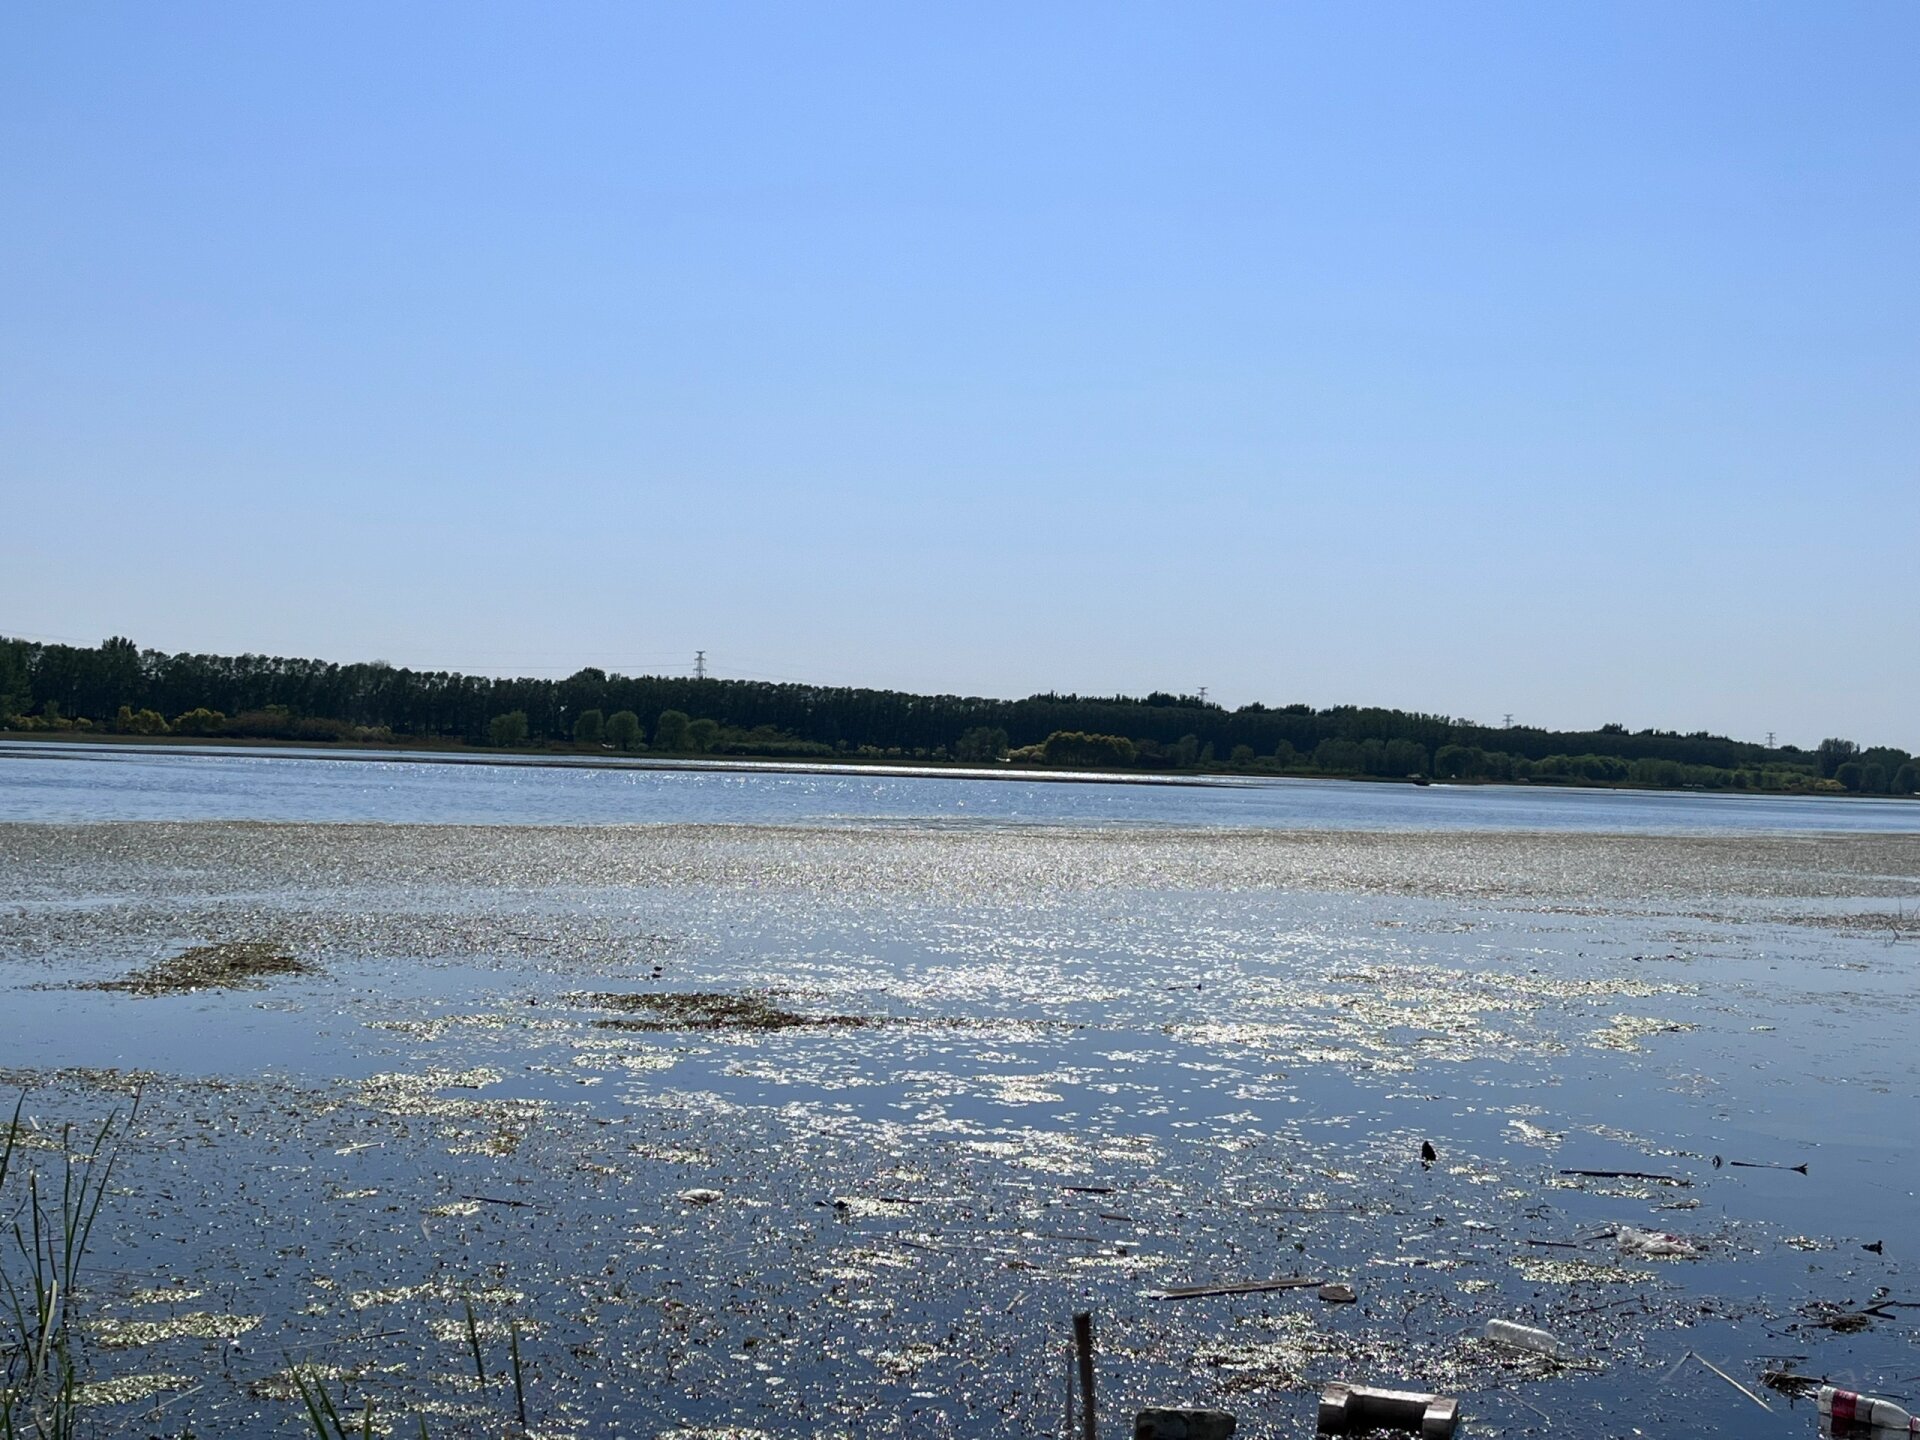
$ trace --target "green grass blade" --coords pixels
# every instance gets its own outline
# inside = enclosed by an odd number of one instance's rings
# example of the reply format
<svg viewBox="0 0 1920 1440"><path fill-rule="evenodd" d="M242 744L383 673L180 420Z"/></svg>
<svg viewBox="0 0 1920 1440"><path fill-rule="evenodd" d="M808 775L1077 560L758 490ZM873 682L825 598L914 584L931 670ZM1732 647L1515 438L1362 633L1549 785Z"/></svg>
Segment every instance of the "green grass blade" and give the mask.
<svg viewBox="0 0 1920 1440"><path fill-rule="evenodd" d="M510 1322L509 1339L513 1382L519 1427L524 1431L528 1425L517 1319Z"/></svg>
<svg viewBox="0 0 1920 1440"><path fill-rule="evenodd" d="M484 1391L486 1384L486 1379L475 1313L470 1296L463 1298L466 1329L479 1387Z"/></svg>

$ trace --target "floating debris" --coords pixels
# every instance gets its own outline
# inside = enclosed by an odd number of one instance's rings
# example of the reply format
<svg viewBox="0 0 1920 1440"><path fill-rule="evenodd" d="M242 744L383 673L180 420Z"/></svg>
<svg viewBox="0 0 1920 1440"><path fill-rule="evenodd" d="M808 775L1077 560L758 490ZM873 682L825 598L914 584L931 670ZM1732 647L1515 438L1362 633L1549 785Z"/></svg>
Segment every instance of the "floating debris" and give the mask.
<svg viewBox="0 0 1920 1440"><path fill-rule="evenodd" d="M1544 1355L1554 1359L1564 1358L1565 1349L1562 1342L1551 1332L1544 1329L1497 1318L1487 1321L1482 1333L1487 1340L1511 1348Z"/></svg>
<svg viewBox="0 0 1920 1440"><path fill-rule="evenodd" d="M1563 1169L1558 1172L1561 1176L1585 1178L1599 1178L1633 1180L1678 1187L1691 1186L1691 1180L1685 1177L1656 1173L1625 1170Z"/></svg>
<svg viewBox="0 0 1920 1440"><path fill-rule="evenodd" d="M1760 1379L1763 1385L1780 1393L1796 1397L1803 1397L1818 1390L1823 1382L1819 1378L1799 1374L1791 1369L1770 1369L1762 1370Z"/></svg>
<svg viewBox="0 0 1920 1440"><path fill-rule="evenodd" d="M1616 1244L1621 1253L1637 1257L1666 1259L1698 1257L1701 1248L1699 1242L1670 1232L1661 1232L1620 1226L1616 1236Z"/></svg>
<svg viewBox="0 0 1920 1440"><path fill-rule="evenodd" d="M1385 1428L1416 1432L1426 1440L1446 1440L1456 1432L1459 1405L1457 1399L1430 1394L1379 1389L1337 1383L1324 1388L1318 1405L1317 1428L1320 1434L1354 1434Z"/></svg>
<svg viewBox="0 0 1920 1440"><path fill-rule="evenodd" d="M1298 1276L1262 1281L1238 1282L1204 1286L1170 1288L1149 1292L1149 1298L1160 1300L1176 1300L1273 1292L1305 1288L1319 1288L1323 1282L1318 1279Z"/></svg>

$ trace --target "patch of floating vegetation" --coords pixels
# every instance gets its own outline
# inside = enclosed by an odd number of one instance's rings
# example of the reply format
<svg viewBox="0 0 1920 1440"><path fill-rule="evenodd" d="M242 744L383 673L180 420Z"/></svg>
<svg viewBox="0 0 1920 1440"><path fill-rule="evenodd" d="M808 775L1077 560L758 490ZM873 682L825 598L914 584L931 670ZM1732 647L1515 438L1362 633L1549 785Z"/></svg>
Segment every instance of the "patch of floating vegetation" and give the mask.
<svg viewBox="0 0 1920 1440"><path fill-rule="evenodd" d="M74 1404L88 1407L121 1405L135 1403L167 1391L179 1389L191 1383L191 1377L164 1373L117 1376L82 1382L75 1387Z"/></svg>
<svg viewBox="0 0 1920 1440"><path fill-rule="evenodd" d="M1283 1314L1268 1321L1262 1328L1279 1333L1275 1338L1236 1343L1228 1341L1206 1344L1196 1349L1196 1361L1219 1374L1222 1388L1229 1392L1272 1387L1293 1388L1304 1383L1302 1376L1318 1357L1340 1354L1345 1347L1342 1338L1319 1330L1310 1318L1299 1314Z"/></svg>
<svg viewBox="0 0 1920 1440"><path fill-rule="evenodd" d="M198 1298L204 1293L201 1289L177 1285L173 1286L135 1290L128 1298L127 1303L131 1305L160 1305L181 1303Z"/></svg>
<svg viewBox="0 0 1920 1440"><path fill-rule="evenodd" d="M1606 1025L1590 1034L1589 1043L1596 1048L1635 1052L1643 1049L1641 1041L1656 1034L1683 1033L1697 1029L1693 1023L1675 1022L1656 1018L1621 1014L1611 1017Z"/></svg>
<svg viewBox="0 0 1920 1440"><path fill-rule="evenodd" d="M1536 1284L1578 1285L1592 1283L1615 1284L1634 1284L1646 1282L1653 1277L1646 1272L1594 1261L1520 1255L1512 1258L1511 1263L1524 1280Z"/></svg>
<svg viewBox="0 0 1920 1440"><path fill-rule="evenodd" d="M608 1072L646 1072L670 1069L678 1062L676 1054L648 1050L635 1053L631 1042L615 1038L583 1037L575 1042L577 1049L571 1060L574 1068Z"/></svg>
<svg viewBox="0 0 1920 1440"><path fill-rule="evenodd" d="M282 951L280 947L267 942L225 942L191 947L175 956L116 980L81 983L77 988L128 993L148 997L191 993L209 989L263 989L269 979L316 973L316 967Z"/></svg>
<svg viewBox="0 0 1920 1440"><path fill-rule="evenodd" d="M1516 1118L1508 1121L1507 1128L1512 1137L1520 1143L1548 1150L1556 1149L1564 1138L1564 1132L1553 1131L1530 1120Z"/></svg>
<svg viewBox="0 0 1920 1440"><path fill-rule="evenodd" d="M1786 914L1778 917L1783 923L1864 934L1884 934L1894 938L1920 939L1920 910L1908 911L1903 909L1895 912L1880 911Z"/></svg>
<svg viewBox="0 0 1920 1440"><path fill-rule="evenodd" d="M94 1322L90 1328L97 1344L106 1349L135 1348L177 1339L232 1340L256 1328L263 1317L195 1311L161 1320L130 1320L102 1319Z"/></svg>
<svg viewBox="0 0 1920 1440"><path fill-rule="evenodd" d="M368 1077L359 1087L364 1098L374 1108L395 1116L435 1116L463 1118L474 1114L476 1102L451 1099L440 1094L444 1090L458 1089L478 1091L503 1079L502 1071L482 1067L459 1071L435 1067L419 1073L385 1072Z"/></svg>
<svg viewBox="0 0 1920 1440"><path fill-rule="evenodd" d="M406 1364L398 1363L382 1366L355 1366L311 1362L260 1377L247 1385L247 1392L255 1398L295 1402L301 1400L300 1383L303 1379L310 1385L319 1382L358 1382L370 1377L404 1375L407 1369Z"/></svg>
<svg viewBox="0 0 1920 1440"><path fill-rule="evenodd" d="M567 1021L495 1012L442 1016L419 1020L378 1020L369 1022L368 1028L396 1033L424 1042L438 1042L451 1033L556 1030L570 1028Z"/></svg>
<svg viewBox="0 0 1920 1440"><path fill-rule="evenodd" d="M646 1031L687 1030L712 1031L774 1031L799 1028L860 1028L874 1023L870 1017L854 1015L811 1015L783 1009L764 994L712 992L597 992L573 997L576 1002L589 1008L622 1012L618 1018L595 1021L598 1028Z"/></svg>
<svg viewBox="0 0 1920 1440"><path fill-rule="evenodd" d="M484 1286L467 1289L444 1280L352 1292L348 1298L350 1306L357 1311L379 1306L396 1305L423 1298L447 1301L466 1300L478 1305L514 1305L523 1303L527 1297L522 1291L502 1286Z"/></svg>
<svg viewBox="0 0 1920 1440"><path fill-rule="evenodd" d="M505 1340L514 1329L524 1339L540 1334L542 1327L535 1321L521 1320L512 1322L489 1318L476 1318L470 1326L464 1316L436 1316L426 1319L427 1328L436 1339L445 1344L458 1344L466 1342L471 1335L483 1339Z"/></svg>

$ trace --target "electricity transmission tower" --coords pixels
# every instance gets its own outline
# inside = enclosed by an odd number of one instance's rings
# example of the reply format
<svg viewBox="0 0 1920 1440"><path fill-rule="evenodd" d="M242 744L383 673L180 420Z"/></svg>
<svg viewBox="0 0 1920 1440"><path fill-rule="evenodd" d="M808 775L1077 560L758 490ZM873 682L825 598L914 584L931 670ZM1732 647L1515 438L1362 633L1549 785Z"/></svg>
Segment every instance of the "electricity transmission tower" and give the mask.
<svg viewBox="0 0 1920 1440"><path fill-rule="evenodd" d="M694 663L694 678L699 681L707 678L707 664L704 650L697 650Z"/></svg>

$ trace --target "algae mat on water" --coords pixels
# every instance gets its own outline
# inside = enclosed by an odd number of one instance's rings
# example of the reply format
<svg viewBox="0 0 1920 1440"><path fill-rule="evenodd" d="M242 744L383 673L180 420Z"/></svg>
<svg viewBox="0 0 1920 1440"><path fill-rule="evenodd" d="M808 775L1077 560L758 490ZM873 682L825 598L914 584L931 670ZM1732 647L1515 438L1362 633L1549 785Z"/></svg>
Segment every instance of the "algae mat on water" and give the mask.
<svg viewBox="0 0 1920 1440"><path fill-rule="evenodd" d="M226 942L196 946L116 980L86 982L77 988L155 996L181 994L210 989L261 989L271 979L315 973L316 967L281 951L279 947L265 942Z"/></svg>

